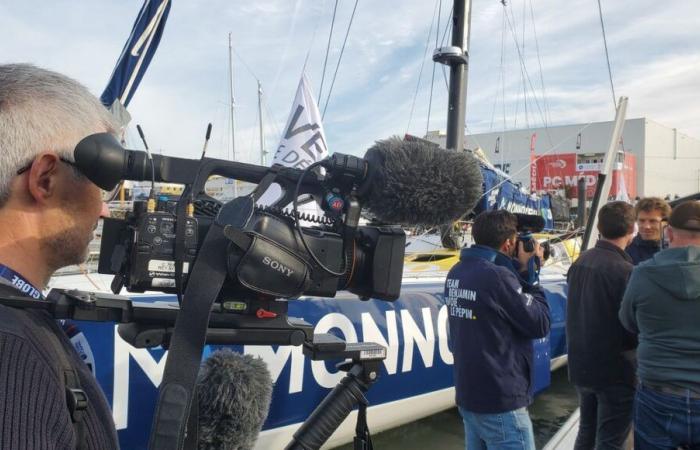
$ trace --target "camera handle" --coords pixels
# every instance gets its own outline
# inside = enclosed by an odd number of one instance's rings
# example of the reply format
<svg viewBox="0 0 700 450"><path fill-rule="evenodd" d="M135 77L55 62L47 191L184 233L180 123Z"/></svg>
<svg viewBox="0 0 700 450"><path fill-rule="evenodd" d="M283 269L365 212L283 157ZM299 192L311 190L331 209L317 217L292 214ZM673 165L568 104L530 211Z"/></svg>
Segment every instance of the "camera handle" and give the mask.
<svg viewBox="0 0 700 450"><path fill-rule="evenodd" d="M350 413L357 404L359 408L354 443L354 450L372 450L373 448L366 420L366 410L368 403L365 394L378 377L380 364L386 355L386 349L378 344L370 343L345 343L334 335L315 335L314 342L304 342L304 354L314 360L336 358L340 356L352 356L352 360L340 363L335 367L348 373L327 395L295 433L285 450L317 450L325 443ZM337 351L332 350L342 346L345 350Z"/></svg>

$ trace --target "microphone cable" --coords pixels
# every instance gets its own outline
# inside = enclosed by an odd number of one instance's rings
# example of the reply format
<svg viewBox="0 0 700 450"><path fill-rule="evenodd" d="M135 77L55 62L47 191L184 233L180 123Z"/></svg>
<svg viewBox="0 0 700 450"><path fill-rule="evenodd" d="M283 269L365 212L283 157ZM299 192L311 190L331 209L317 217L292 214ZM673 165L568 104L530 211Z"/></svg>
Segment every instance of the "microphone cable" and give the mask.
<svg viewBox="0 0 700 450"><path fill-rule="evenodd" d="M298 197L301 185L303 180L310 171L321 165L323 161L317 161L304 169L296 185L293 197L293 210L292 208L295 223L295 227L299 234L302 244L314 261L321 269L330 274L337 277L341 277L344 276L347 270L347 262L345 258L343 258L343 266L341 272L336 272L324 265L311 250L306 241L300 225L298 207ZM345 254L345 240L343 237L343 244L342 253Z"/></svg>

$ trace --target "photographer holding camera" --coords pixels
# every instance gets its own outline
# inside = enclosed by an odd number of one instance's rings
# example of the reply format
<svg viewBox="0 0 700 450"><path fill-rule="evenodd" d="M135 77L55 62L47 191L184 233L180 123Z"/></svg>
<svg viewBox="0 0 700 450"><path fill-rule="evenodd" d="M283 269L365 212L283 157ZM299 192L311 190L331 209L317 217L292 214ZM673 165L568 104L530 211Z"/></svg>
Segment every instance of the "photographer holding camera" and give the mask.
<svg viewBox="0 0 700 450"><path fill-rule="evenodd" d="M26 64L0 65L0 225L0 296L30 297L39 302L45 301L42 294L52 274L59 268L84 262L99 217L108 214L104 201L108 195L78 171L73 162L73 149L82 138L95 132L114 132L115 127L108 111L86 88L68 77ZM13 450L50 449L93 449L106 450L119 448L116 431L108 404L95 379L55 320L44 310L20 309L0 306L0 448Z"/></svg>
<svg viewBox="0 0 700 450"><path fill-rule="evenodd" d="M532 241L533 251L527 252L525 243L518 238L518 221L515 215L503 210L484 212L477 216L472 227L472 234L475 244L461 252L460 262L451 269L446 279L445 297L448 308L451 343L454 356L454 374L456 390L456 401L464 422L467 448L471 450L491 448L508 449L534 449L534 435L527 408L533 399L531 390L533 359L532 339L546 337L550 328L549 308L542 289L538 285L527 281L533 279L528 269L536 258L542 259L542 249L536 241Z"/></svg>

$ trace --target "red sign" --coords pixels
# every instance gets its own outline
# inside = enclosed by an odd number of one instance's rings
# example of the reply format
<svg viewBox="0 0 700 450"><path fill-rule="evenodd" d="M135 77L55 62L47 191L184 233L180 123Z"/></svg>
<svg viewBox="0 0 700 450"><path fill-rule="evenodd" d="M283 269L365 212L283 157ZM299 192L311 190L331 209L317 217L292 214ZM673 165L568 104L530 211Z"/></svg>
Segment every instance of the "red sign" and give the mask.
<svg viewBox="0 0 700 450"><path fill-rule="evenodd" d="M577 156L574 152L565 154L545 155L536 160L536 172L537 178L536 189L545 191L558 190L564 190L568 199L577 197L578 179L585 178L587 198L592 198L596 189L597 177L602 164L577 164ZM625 163L619 164L624 174L625 187L630 198L634 198L636 194L636 160L633 154L625 153ZM614 170L611 192L611 196L616 195L619 185L617 170Z"/></svg>

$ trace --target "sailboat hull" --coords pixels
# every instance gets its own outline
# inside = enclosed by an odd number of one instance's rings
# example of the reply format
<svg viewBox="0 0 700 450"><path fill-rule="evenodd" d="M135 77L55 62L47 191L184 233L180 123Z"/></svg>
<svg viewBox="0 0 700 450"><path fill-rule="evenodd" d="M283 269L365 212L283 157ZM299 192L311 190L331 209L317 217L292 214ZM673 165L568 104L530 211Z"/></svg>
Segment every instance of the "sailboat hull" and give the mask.
<svg viewBox="0 0 700 450"><path fill-rule="evenodd" d="M454 406L453 362L447 327L447 311L443 301L443 278L404 280L400 299L392 303L375 300L361 301L355 295L341 294L332 299L308 298L289 302L289 316L302 318L316 326L316 333L331 332L349 341L373 341L387 347L388 353L379 378L367 394L369 402L368 423L373 433L410 422ZM114 323L78 322L90 345L96 375L111 405L122 448L146 449L154 409L165 363L166 352L161 349L136 349L121 339ZM301 346L231 346L234 350L263 357L275 382L271 409L256 447L262 449L283 448L292 438L293 433L343 375L334 369L335 362L311 361L303 356ZM535 354L535 393L549 386L551 361L565 354L565 276L556 272L544 278L552 317L552 331L548 337L533 342ZM329 441L329 445L338 445L351 440L354 433L354 412ZM139 301L173 301L172 295L136 296ZM204 358L221 346L206 346ZM61 284L69 285L71 281L66 279Z"/></svg>

